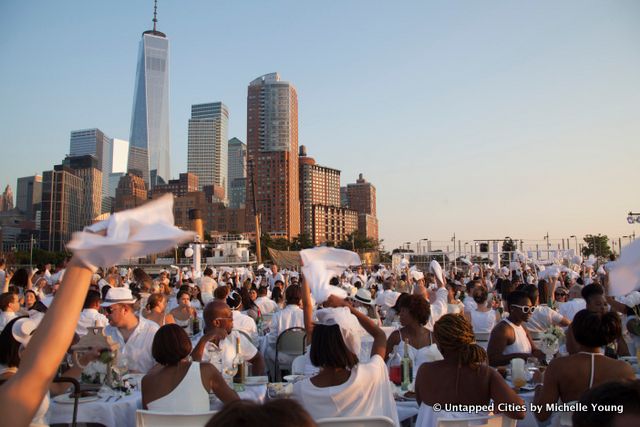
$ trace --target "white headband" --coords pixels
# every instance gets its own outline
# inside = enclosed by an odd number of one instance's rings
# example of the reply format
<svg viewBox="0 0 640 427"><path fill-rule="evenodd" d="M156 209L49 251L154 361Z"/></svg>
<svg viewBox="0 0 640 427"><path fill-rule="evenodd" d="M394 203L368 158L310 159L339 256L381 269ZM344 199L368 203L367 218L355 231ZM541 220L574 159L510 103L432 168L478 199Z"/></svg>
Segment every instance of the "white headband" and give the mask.
<svg viewBox="0 0 640 427"><path fill-rule="evenodd" d="M325 308L317 311L316 314L317 319L316 324L328 326L338 325L343 339L348 349L357 356L359 355L361 346L361 328L357 319L350 311L347 307L340 307L338 308Z"/></svg>

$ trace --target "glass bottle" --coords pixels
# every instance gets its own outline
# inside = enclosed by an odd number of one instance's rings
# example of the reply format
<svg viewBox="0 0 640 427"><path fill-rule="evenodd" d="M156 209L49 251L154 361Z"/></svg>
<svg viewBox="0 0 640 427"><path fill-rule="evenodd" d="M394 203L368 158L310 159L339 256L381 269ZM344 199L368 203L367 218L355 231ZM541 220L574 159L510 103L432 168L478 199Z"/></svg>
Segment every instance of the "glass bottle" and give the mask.
<svg viewBox="0 0 640 427"><path fill-rule="evenodd" d="M232 362L233 366L237 369L237 371L233 379L233 383L244 384L246 375L245 369L245 365L244 360L241 354L241 350L240 337L236 337L236 354Z"/></svg>
<svg viewBox="0 0 640 427"><path fill-rule="evenodd" d="M404 343L404 352L401 363L402 373L402 378L401 389L404 391L408 390L413 380L412 361L409 355L409 347L408 340L409 339L405 338Z"/></svg>

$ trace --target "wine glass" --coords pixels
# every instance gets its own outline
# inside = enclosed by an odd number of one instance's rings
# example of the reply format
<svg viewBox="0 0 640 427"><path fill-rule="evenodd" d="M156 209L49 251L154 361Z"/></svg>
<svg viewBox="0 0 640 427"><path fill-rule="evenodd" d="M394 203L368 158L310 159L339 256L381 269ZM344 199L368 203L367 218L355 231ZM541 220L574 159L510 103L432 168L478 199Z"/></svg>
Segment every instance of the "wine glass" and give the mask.
<svg viewBox="0 0 640 427"><path fill-rule="evenodd" d="M550 363L553 358L554 355L558 352L559 348L559 343L560 342L556 341L552 343L547 343L547 344L543 346L542 350L545 355L545 358L547 365Z"/></svg>

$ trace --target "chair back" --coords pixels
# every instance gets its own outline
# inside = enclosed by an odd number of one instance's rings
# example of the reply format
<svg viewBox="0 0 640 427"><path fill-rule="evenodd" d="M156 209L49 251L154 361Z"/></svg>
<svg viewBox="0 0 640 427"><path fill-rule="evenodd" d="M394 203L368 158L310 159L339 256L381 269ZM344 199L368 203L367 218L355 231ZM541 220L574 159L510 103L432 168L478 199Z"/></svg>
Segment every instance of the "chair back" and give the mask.
<svg viewBox="0 0 640 427"><path fill-rule="evenodd" d="M502 415L490 415L488 416L483 416L463 418L453 419L439 419L437 423L437 427L516 427L516 420L513 420Z"/></svg>
<svg viewBox="0 0 640 427"><path fill-rule="evenodd" d="M217 411L213 411L200 413L167 413L145 410L136 410L136 427L172 427L176 426L185 427L204 427L210 419Z"/></svg>
<svg viewBox="0 0 640 427"><path fill-rule="evenodd" d="M276 343L276 349L277 353L283 353L291 355L301 355L305 353L305 346L306 330L301 327L292 327L282 332L278 337Z"/></svg>
<svg viewBox="0 0 640 427"><path fill-rule="evenodd" d="M304 374L305 361L305 357L304 355L300 355L295 358L292 363L291 368L291 373L294 375L300 375Z"/></svg>
<svg viewBox="0 0 640 427"><path fill-rule="evenodd" d="M256 344L252 338L246 331L238 329L232 329L235 331L239 333L245 337L248 341L255 345Z"/></svg>
<svg viewBox="0 0 640 427"><path fill-rule="evenodd" d="M393 420L384 416L372 416L368 417L345 417L325 418L316 420L317 427L391 427L395 426Z"/></svg>

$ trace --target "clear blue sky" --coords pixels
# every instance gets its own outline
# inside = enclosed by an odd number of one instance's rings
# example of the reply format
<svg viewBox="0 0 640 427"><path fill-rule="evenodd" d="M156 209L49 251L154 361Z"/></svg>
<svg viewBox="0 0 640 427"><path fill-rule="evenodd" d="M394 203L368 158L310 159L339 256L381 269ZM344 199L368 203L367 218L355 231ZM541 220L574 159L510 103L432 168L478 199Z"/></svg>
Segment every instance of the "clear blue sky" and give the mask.
<svg viewBox="0 0 640 427"><path fill-rule="evenodd" d="M299 141L320 164L341 169L343 186L362 172L377 188L381 236L387 248L424 237L445 241L455 232L461 239L513 237L540 240L548 230L552 239L598 232L615 237L634 231L625 221L627 210L639 209L640 151L640 1L373 1L159 1L159 27L170 39L172 174L186 170L187 121L192 103L223 101L230 109L230 135L246 140L246 87L254 77L276 71L297 87L299 99ZM69 1L1 1L0 5L0 142L4 153L0 184L15 187L17 177L41 172L60 162L68 150L69 131L97 126L112 137L128 139L138 43L141 33L151 26L152 4L151 0Z"/></svg>

